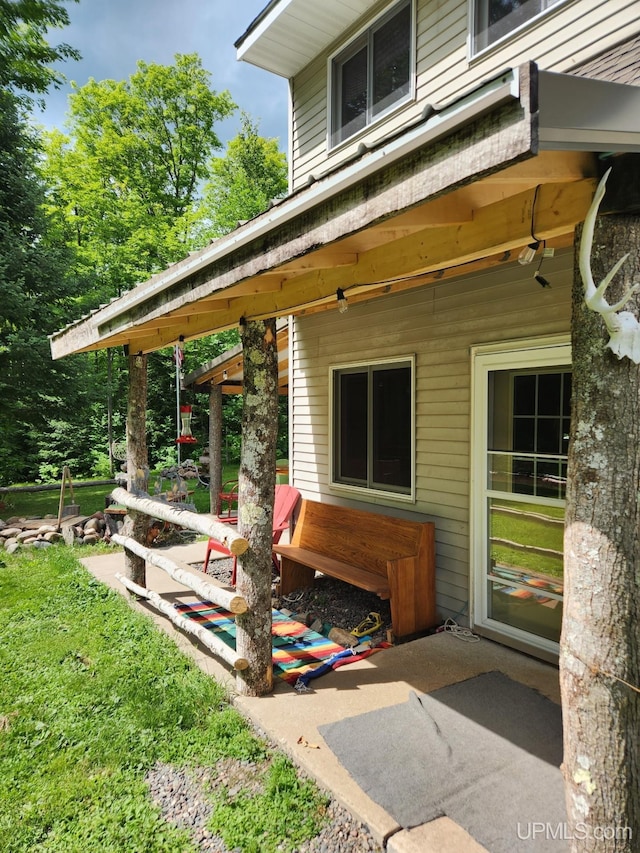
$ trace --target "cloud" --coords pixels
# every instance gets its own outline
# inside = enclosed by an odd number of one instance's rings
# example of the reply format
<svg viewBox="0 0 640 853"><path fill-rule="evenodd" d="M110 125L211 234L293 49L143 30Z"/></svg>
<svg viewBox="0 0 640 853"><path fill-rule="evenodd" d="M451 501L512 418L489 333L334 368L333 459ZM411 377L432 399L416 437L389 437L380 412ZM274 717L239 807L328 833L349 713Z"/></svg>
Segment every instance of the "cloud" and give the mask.
<svg viewBox="0 0 640 853"><path fill-rule="evenodd" d="M78 4L69 3L70 27L49 33L51 43L65 41L80 51L83 57L78 63L67 62L58 66L69 80L82 87L90 78L123 80L135 72L137 60L171 65L176 53L198 53L206 69L211 72L213 88L218 91L228 89L238 106L260 122L260 132L266 136L279 138L281 148L285 149L287 142L287 83L281 78L236 59L234 43L266 4L267 0L160 0L83 0ZM45 112L35 114L35 121L49 128L63 128L71 87L68 82L59 90L54 90L47 96ZM235 117L224 122L219 129L219 135L224 142L235 135L240 127L239 110Z"/></svg>

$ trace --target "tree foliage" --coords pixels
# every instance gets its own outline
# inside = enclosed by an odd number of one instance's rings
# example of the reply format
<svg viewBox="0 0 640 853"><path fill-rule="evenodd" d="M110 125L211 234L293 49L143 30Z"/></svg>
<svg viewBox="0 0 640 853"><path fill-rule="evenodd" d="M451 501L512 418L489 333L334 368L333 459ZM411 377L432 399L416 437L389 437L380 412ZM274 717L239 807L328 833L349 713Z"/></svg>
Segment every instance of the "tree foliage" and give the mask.
<svg viewBox="0 0 640 853"><path fill-rule="evenodd" d="M185 255L190 243L201 181L205 179L212 152L222 147L214 126L236 108L229 94L212 91L208 72L203 69L199 58L194 55L177 55L172 67L138 62L137 71L126 81L90 81L71 95L67 136L57 131L50 135L47 148L47 171L52 190L52 204L58 212L60 232L66 243L75 245L79 272L89 279L92 298L98 290L101 301L113 297Z"/></svg>
<svg viewBox="0 0 640 853"><path fill-rule="evenodd" d="M216 236L266 208L270 199L285 192L287 176L286 162L275 141L260 138L256 124L243 114L241 134L229 143L225 157L214 156L221 146L215 127L236 108L228 92L219 94L211 89L209 76L196 55L176 56L172 67L139 62L135 73L127 81L91 81L72 93L66 134L56 131L47 135L44 173L48 186L48 210L53 224L52 241L72 254L71 273L76 284L74 319L123 292ZM171 348L149 354L147 438L152 465L170 461L175 454L176 420L176 376ZM108 430L106 411L108 357L104 352L84 358L103 397L86 412L87 431L95 436L94 447L107 448ZM189 372L239 342L236 330L186 343L184 372ZM127 378L124 353L112 351L110 391L113 401L114 439L124 438ZM231 458L239 457L241 399L226 398L224 404L225 441ZM205 398L195 400L192 428L202 447L208 435ZM104 465L106 453L93 451L92 458ZM58 439L65 435L62 423L53 431Z"/></svg>
<svg viewBox="0 0 640 853"><path fill-rule="evenodd" d="M74 279L68 273L70 258L64 247L52 247L48 241L49 222L44 212L45 188L38 172L39 147L37 137L24 118L20 105L11 93L0 91L0 298L3 304L0 320L0 469L4 483L19 480L37 470L42 443L51 435L52 425L64 411L74 412L85 406L79 402L87 391L81 377L77 376L78 358L57 364L51 361L47 335L72 319L74 311Z"/></svg>
<svg viewBox="0 0 640 853"><path fill-rule="evenodd" d="M281 197L286 193L288 184L286 157L278 148L277 140L261 137L258 132L258 126L247 113L242 113L240 133L229 143L225 157L213 161L210 180L205 189L203 204L203 227L209 237L218 237L234 229L239 221L252 218L267 209L271 201Z"/></svg>
<svg viewBox="0 0 640 853"><path fill-rule="evenodd" d="M52 85L58 87L65 77L50 66L57 61L69 59L79 59L80 53L65 42L53 47L46 39L48 29L64 27L69 24L69 17L64 0L0 0L0 87L16 92L25 92L33 94L44 94Z"/></svg>

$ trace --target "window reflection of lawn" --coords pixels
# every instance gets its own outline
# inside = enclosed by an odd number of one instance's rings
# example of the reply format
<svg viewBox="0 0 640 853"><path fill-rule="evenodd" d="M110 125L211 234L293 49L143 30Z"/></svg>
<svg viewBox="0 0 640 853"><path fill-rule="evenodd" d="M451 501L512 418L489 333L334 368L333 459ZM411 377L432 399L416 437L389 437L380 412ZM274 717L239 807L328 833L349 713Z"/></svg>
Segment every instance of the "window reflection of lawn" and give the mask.
<svg viewBox="0 0 640 853"><path fill-rule="evenodd" d="M492 500L491 505L491 552L492 562L522 570L537 573L543 577L561 579L563 575L563 549L564 509L560 507L551 507L538 504Z"/></svg>

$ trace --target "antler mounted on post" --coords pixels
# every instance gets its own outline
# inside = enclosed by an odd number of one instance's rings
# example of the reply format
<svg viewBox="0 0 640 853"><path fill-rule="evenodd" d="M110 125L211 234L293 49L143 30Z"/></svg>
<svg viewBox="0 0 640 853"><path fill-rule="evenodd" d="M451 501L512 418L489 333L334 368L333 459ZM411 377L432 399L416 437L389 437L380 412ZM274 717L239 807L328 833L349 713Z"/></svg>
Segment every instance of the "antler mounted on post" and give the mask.
<svg viewBox="0 0 640 853"><path fill-rule="evenodd" d="M635 283L627 289L623 297L613 305L609 305L605 298L605 290L630 255L626 253L614 266L599 285L595 285L591 270L591 257L595 222L606 188L606 182L611 170L610 168L601 179L584 222L579 255L579 266L584 286L585 302L588 308L602 315L610 337L607 347L619 358L628 357L636 364L640 364L640 324L633 313L621 310L640 289L640 283Z"/></svg>

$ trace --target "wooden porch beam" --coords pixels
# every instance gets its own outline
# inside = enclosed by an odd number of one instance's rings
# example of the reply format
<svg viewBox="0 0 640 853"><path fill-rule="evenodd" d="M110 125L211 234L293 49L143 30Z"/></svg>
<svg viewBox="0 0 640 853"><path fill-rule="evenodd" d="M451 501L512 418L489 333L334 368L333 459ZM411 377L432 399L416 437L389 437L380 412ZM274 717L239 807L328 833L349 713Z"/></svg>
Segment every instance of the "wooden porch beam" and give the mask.
<svg viewBox="0 0 640 853"><path fill-rule="evenodd" d="M298 272L302 272L313 269L341 267L355 265L358 261L358 253L341 251L337 248L330 249L321 249L284 264L278 267L278 272L285 273Z"/></svg>
<svg viewBox="0 0 640 853"><path fill-rule="evenodd" d="M535 236L540 240L571 235L576 224L582 221L591 202L597 181L590 178L565 184L543 185L537 190L532 189L478 211L472 222L466 225L426 230L362 254L356 268L317 272L298 278L283 290L283 299L274 307L273 303L262 304L260 299L242 300L248 318L268 316L276 311L277 316L299 313L335 299L337 288L348 289L364 285L394 286L404 279L455 268L455 275L462 274L461 266L491 256L512 252L531 241L532 213Z"/></svg>
<svg viewBox="0 0 640 853"><path fill-rule="evenodd" d="M532 240L532 227L536 238L542 240L571 235L576 224L583 220L592 198L596 182L594 178L566 183L540 185L476 211L472 220L465 224L426 229L362 253L357 264L353 266L313 270L287 279L279 293L257 293L252 296L234 298L234 288L228 288L229 309L216 312L214 321L210 315L200 313L197 302L190 304L191 315L185 315L178 324L164 328L157 327L153 339L136 333L135 327L128 330L130 347L145 351L169 345L181 334L188 340L222 329L236 326L242 317L253 319L324 310L335 302L337 289L354 290L361 286L399 289L406 278L412 280L408 286L418 285L417 277L437 273L441 279L444 270L454 269L453 275L461 275L463 265L519 249Z"/></svg>

